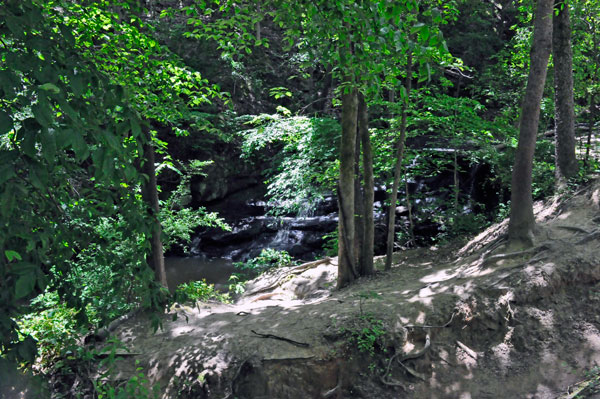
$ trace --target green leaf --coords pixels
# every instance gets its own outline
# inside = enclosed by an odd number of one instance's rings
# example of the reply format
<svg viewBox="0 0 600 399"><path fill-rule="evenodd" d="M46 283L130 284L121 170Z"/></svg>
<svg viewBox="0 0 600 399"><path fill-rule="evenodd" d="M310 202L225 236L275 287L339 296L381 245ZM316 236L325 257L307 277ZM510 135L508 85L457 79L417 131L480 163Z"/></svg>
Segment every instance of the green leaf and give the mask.
<svg viewBox="0 0 600 399"><path fill-rule="evenodd" d="M17 252L12 250L5 250L5 255L8 261L11 262L15 259L21 261L22 259L21 255Z"/></svg>
<svg viewBox="0 0 600 399"><path fill-rule="evenodd" d="M35 161L30 164L30 173L29 175L31 183L34 187L40 190L44 190L47 188L49 179L49 173L47 166L42 164L41 162L35 162Z"/></svg>
<svg viewBox="0 0 600 399"><path fill-rule="evenodd" d="M32 111L36 120L41 125L45 127L50 126L52 122L54 117L51 109L48 102L43 102L41 101L36 104L32 106Z"/></svg>
<svg viewBox="0 0 600 399"><path fill-rule="evenodd" d="M46 83L44 84L39 86L39 89L44 90L50 92L54 94L59 94L61 90L55 85L51 83Z"/></svg>
<svg viewBox="0 0 600 399"><path fill-rule="evenodd" d="M24 153L31 158L33 158L37 155L36 142L36 131L28 129L25 122L24 125L19 131L20 135L24 136L21 142L21 147Z"/></svg>
<svg viewBox="0 0 600 399"><path fill-rule="evenodd" d="M134 137L140 137L141 133L141 128L139 123L137 119L133 115L130 120L130 124L132 133Z"/></svg>
<svg viewBox="0 0 600 399"><path fill-rule="evenodd" d="M78 75L74 75L70 80L70 85L72 90L75 95L75 96L80 97L84 92L84 86L82 78Z"/></svg>
<svg viewBox="0 0 600 399"><path fill-rule="evenodd" d="M72 143L71 144L71 139L73 134L71 130L69 129L58 129L60 130L56 130L54 135L57 149L61 150L66 148L70 146Z"/></svg>
<svg viewBox="0 0 600 399"><path fill-rule="evenodd" d="M92 152L92 160L95 166L100 169L102 168L103 161L105 156L105 149L101 147L96 149Z"/></svg>
<svg viewBox="0 0 600 399"><path fill-rule="evenodd" d="M76 156L80 161L88 158L89 154L89 149L87 144L84 139L82 134L76 131L71 131L71 144Z"/></svg>
<svg viewBox="0 0 600 399"><path fill-rule="evenodd" d="M36 268L36 279L37 285L39 290L43 292L46 288L48 285L49 280L48 277L40 268Z"/></svg>
<svg viewBox="0 0 600 399"><path fill-rule="evenodd" d="M15 36L15 37L20 38L24 36L24 27L23 23L19 20L19 18L9 15L4 18L5 22L9 29Z"/></svg>
<svg viewBox="0 0 600 399"><path fill-rule="evenodd" d="M57 147L56 138L53 129L42 129L41 139L42 149L42 155L46 160L49 164L54 164L56 155Z"/></svg>
<svg viewBox="0 0 600 399"><path fill-rule="evenodd" d="M2 135L12 130L13 128L13 123L12 119L8 113L2 110L0 110L0 135Z"/></svg>
<svg viewBox="0 0 600 399"><path fill-rule="evenodd" d="M14 165L10 163L2 163L4 164L0 164L0 185L4 184L7 181L12 178L16 176Z"/></svg>
<svg viewBox="0 0 600 399"><path fill-rule="evenodd" d="M15 286L15 294L16 300L27 296L32 293L35 286L36 280L35 271L31 271L26 274L20 276L17 280Z"/></svg>
<svg viewBox="0 0 600 399"><path fill-rule="evenodd" d="M3 215L9 215L13 210L15 204L15 200L14 185L11 184L6 187L0 198L1 206L1 211Z"/></svg>
<svg viewBox="0 0 600 399"><path fill-rule="evenodd" d="M123 148L120 141L118 139L112 132L105 130L104 129L101 133L110 148L118 152L121 152Z"/></svg>

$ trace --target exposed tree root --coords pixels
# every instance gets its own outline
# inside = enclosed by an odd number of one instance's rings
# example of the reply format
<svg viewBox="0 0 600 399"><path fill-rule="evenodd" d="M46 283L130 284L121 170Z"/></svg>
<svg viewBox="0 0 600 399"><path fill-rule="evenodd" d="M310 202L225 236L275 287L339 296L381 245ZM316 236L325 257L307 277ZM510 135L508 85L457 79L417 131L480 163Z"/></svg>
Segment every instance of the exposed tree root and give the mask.
<svg viewBox="0 0 600 399"><path fill-rule="evenodd" d="M424 347L420 350L411 353L405 354L398 352L391 357L388 362L386 369L384 373L380 378L381 382L386 385L400 387L406 389L402 383L395 381L389 380L389 376L391 367L394 361L398 362L408 373L417 378L423 380L427 379L423 375L417 372L413 369L403 363L404 361L418 358L422 356L430 349L431 345L430 335L428 333L426 336L426 341Z"/></svg>
<svg viewBox="0 0 600 399"><path fill-rule="evenodd" d="M422 325L405 325L404 328L425 328L423 329L432 328L444 328L449 326L452 322L456 314L456 312L453 312L450 319L446 324L438 326Z"/></svg>
<svg viewBox="0 0 600 399"><path fill-rule="evenodd" d="M410 374L416 378L417 378L423 381L426 381L426 377L423 375L417 372L412 368L406 365L401 361L398 361L399 364Z"/></svg>
<svg viewBox="0 0 600 399"><path fill-rule="evenodd" d="M381 382L385 385L389 386L400 387L404 390L406 390L406 387L401 382L390 380L389 377L391 366L393 362L401 352L398 352L392 356L389 360L386 369L384 373L380 378Z"/></svg>
<svg viewBox="0 0 600 399"><path fill-rule="evenodd" d="M581 245L597 239L600 238L600 230L595 230L595 231L588 233L588 235L584 237L580 240L575 243L577 245Z"/></svg>
<svg viewBox="0 0 600 399"><path fill-rule="evenodd" d="M546 241L536 246L524 250L508 253L498 254L489 256L485 256L491 252L489 252L483 256L482 266L485 266L491 263L496 261L509 259L525 255L539 252L543 250L551 248L553 241Z"/></svg>
<svg viewBox="0 0 600 399"><path fill-rule="evenodd" d="M141 308L137 308L116 319L111 322L106 326L99 329L95 332L85 337L84 340L85 343L97 342L101 342L108 338L109 335L119 326L136 315L141 311Z"/></svg>
<svg viewBox="0 0 600 399"><path fill-rule="evenodd" d="M253 333L258 336L262 338L270 338L279 340L290 343L290 344L301 347L308 347L311 346L307 343L300 342L287 338L278 336L271 334L265 334L259 333L253 330L249 330Z"/></svg>
<svg viewBox="0 0 600 399"><path fill-rule="evenodd" d="M291 275L297 275L302 273L310 269L329 262L332 258L326 257L325 258L315 261L310 262L297 266L289 268L285 271L283 275L270 285L266 287L260 288L247 294L247 296L251 296L256 294L265 292L270 291L277 288L284 282L289 279Z"/></svg>
<svg viewBox="0 0 600 399"><path fill-rule="evenodd" d="M341 386L341 379L340 379L337 385L331 389L323 393L322 392L322 397L326 399L332 397L340 390Z"/></svg>
<svg viewBox="0 0 600 399"><path fill-rule="evenodd" d="M459 261L461 257L471 254L476 251L480 251L484 254L494 251L498 247L505 241L507 237L507 233L501 233L495 238L486 244L480 247L476 246L478 242L485 241L489 237L497 233L498 229L494 231L490 232L484 237L480 238L475 242L475 240L468 244L464 247L457 253L458 257L457 261Z"/></svg>
<svg viewBox="0 0 600 399"><path fill-rule="evenodd" d="M497 261L509 259L532 253L535 253L538 248L537 247L533 247L528 249L520 251L508 253L499 254L488 256L483 256L482 266L484 266Z"/></svg>
<svg viewBox="0 0 600 399"><path fill-rule="evenodd" d="M558 225L554 227L557 228L572 231L582 233L589 235L590 233L589 231L583 228L575 226L565 225Z"/></svg>
<svg viewBox="0 0 600 399"><path fill-rule="evenodd" d="M425 344L424 346L421 350L414 352L406 354L399 359L400 363L404 361L418 358L422 356L429 350L431 346L431 341L429 333L428 335L427 333L426 338Z"/></svg>

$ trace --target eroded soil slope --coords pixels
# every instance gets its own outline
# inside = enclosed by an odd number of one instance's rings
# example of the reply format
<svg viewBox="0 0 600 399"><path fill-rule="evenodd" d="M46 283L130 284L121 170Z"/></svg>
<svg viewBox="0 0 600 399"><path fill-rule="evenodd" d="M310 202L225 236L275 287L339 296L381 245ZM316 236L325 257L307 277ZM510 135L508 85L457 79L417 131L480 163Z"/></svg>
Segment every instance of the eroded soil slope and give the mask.
<svg viewBox="0 0 600 399"><path fill-rule="evenodd" d="M539 228L534 249L515 252L504 247L505 223L491 227L465 246L410 250L397 254L393 269L362 280L344 290L334 290L337 259L328 259L270 273L248 284L246 293L235 305L201 304L197 307L180 307L177 322L165 315L164 330L153 334L143 317L127 321L115 331L134 355L118 360L122 379L128 379L134 372L137 359L153 383L160 383L163 398L520 398L599 397L594 370L600 363L600 183L596 182L570 198L537 206Z"/></svg>

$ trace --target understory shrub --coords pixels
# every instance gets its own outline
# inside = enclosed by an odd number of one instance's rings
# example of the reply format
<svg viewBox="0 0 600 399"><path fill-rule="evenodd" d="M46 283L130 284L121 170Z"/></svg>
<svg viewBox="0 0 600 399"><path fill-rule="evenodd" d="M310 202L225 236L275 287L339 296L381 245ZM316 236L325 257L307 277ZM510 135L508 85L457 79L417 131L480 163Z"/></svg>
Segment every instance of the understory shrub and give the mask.
<svg viewBox="0 0 600 399"><path fill-rule="evenodd" d="M295 262L288 252L283 250L281 251L269 248L261 250L260 255L244 263L240 262L235 264L236 267L245 272L249 272L252 274L257 275L273 268L280 267L291 266L295 264Z"/></svg>

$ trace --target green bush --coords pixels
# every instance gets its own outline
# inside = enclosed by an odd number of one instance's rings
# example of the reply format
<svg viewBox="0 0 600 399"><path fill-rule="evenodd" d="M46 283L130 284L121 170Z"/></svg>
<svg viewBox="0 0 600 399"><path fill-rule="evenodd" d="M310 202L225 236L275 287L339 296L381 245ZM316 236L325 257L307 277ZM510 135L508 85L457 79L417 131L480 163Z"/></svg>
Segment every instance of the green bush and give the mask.
<svg viewBox="0 0 600 399"><path fill-rule="evenodd" d="M214 284L209 284L204 280L197 281L181 284L177 287L175 294L175 300L180 303L185 302L190 302L214 300L227 303L231 301L229 294L225 293L222 293L215 289Z"/></svg>
<svg viewBox="0 0 600 399"><path fill-rule="evenodd" d="M24 336L29 335L37 341L37 348L41 367L46 368L62 354L65 348L75 345L78 334L75 318L77 311L59 302L58 294L55 292L49 292L36 297L32 302L32 312L25 315L18 321L20 334Z"/></svg>
<svg viewBox="0 0 600 399"><path fill-rule="evenodd" d="M291 266L295 264L295 262L291 256L285 251L280 251L270 248L262 250L259 256L252 259L244 263L236 263L235 266L243 271L250 272L253 274L260 274L270 269L278 267Z"/></svg>
<svg viewBox="0 0 600 399"><path fill-rule="evenodd" d="M326 256L338 256L338 229L337 227L333 232L325 234L322 238L325 240L323 247Z"/></svg>
<svg viewBox="0 0 600 399"><path fill-rule="evenodd" d="M191 198L190 184L191 176L198 175L203 175L202 170L208 163L195 160L187 164L182 166L183 172L179 171L169 162L164 162L165 167L178 173L181 177L179 184L166 201L161 201L161 206L159 216L163 230L163 242L164 250L168 251L175 246L182 248L183 252L188 252L192 233L199 227L218 227L226 231L231 229L217 213L213 212L208 212L202 207L195 209L187 207L188 203Z"/></svg>

